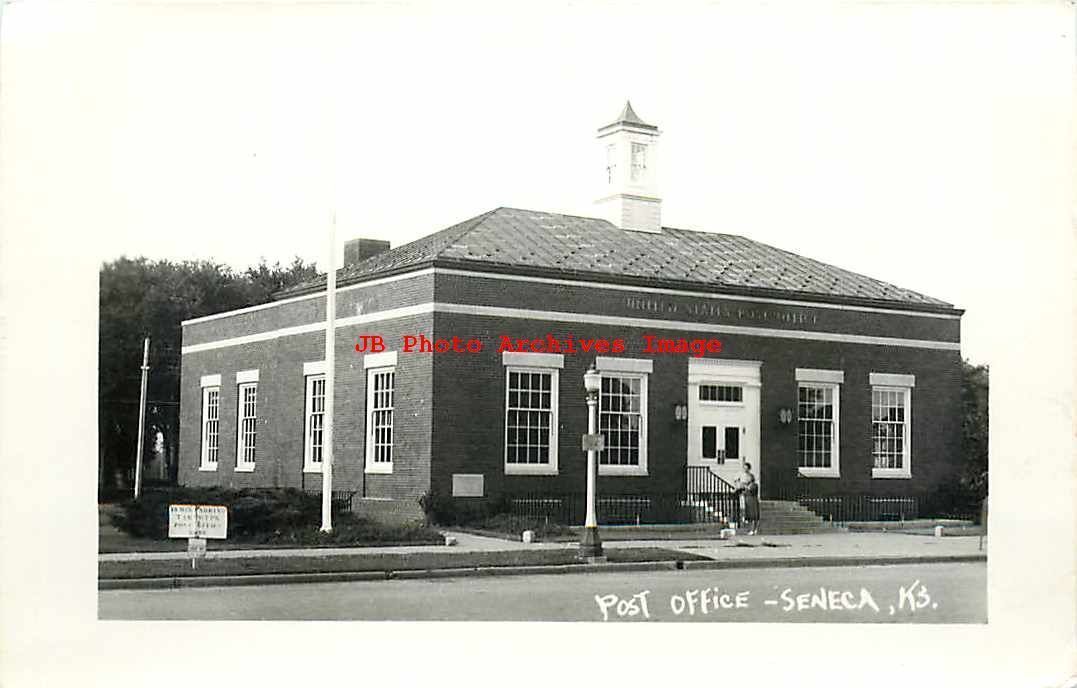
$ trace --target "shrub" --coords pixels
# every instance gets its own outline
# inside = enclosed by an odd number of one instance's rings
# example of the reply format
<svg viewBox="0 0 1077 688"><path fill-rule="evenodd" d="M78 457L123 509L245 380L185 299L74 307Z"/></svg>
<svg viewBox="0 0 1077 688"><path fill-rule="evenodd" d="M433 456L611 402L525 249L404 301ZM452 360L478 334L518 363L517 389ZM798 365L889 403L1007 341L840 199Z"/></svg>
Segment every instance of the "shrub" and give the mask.
<svg viewBox="0 0 1077 688"><path fill-rule="evenodd" d="M330 533L321 532L319 528L320 524L306 525L275 531L266 531L252 535L247 540L254 543L265 544L307 546L317 545L382 544L442 544L443 538L438 531L419 525L387 525L364 519L350 513L342 513L334 516L333 529Z"/></svg>
<svg viewBox="0 0 1077 688"><path fill-rule="evenodd" d="M455 498L435 490L424 494L418 501L426 516L427 523L445 526L460 525L474 525L497 514L508 514L512 508L509 498L505 496L483 499L465 499Z"/></svg>
<svg viewBox="0 0 1077 688"><path fill-rule="evenodd" d="M197 504L226 506L229 510L228 536L246 538L261 534L282 532L298 528L320 526L321 496L315 493L309 493L293 488L232 490L220 488L193 488L181 487L168 490L144 492L140 500L129 500L121 504L119 512L112 517L113 524L132 536L164 540L168 535L169 504Z"/></svg>
<svg viewBox="0 0 1077 688"><path fill-rule="evenodd" d="M969 519L979 523L983 496L979 494L975 488L964 484L944 484L920 500L919 517L924 518L948 518Z"/></svg>

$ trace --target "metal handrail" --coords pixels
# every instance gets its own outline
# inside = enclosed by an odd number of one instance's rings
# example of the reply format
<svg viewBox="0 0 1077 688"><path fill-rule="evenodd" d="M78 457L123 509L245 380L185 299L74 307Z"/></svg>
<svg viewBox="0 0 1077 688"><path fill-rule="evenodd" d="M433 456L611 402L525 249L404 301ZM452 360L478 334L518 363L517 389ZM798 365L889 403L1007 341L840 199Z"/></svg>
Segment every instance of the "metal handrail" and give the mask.
<svg viewBox="0 0 1077 688"><path fill-rule="evenodd" d="M708 493L731 494L736 491L736 487L714 472L708 465L688 466L688 493Z"/></svg>

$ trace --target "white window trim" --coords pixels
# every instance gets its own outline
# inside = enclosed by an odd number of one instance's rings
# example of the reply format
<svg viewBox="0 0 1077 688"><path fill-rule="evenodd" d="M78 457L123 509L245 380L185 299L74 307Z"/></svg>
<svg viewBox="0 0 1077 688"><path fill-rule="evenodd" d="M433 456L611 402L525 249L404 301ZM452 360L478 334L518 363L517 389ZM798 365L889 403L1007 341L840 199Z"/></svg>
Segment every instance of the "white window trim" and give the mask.
<svg viewBox="0 0 1077 688"><path fill-rule="evenodd" d="M896 374L871 372L869 375L869 382L872 387L890 387L915 388L915 376L907 374Z"/></svg>
<svg viewBox="0 0 1077 688"><path fill-rule="evenodd" d="M321 462L316 463L312 462L313 449L310 425L313 394L312 396L313 380L320 377L324 379L324 372L306 373L309 362L304 367L304 425L303 429L304 459L303 473L322 473ZM324 411L323 413L323 444L324 442ZM320 362L321 370L324 371L324 362ZM324 444L323 446L323 459L324 457ZM317 369L312 366L312 370Z"/></svg>
<svg viewBox="0 0 1077 688"><path fill-rule="evenodd" d="M235 472L254 472L257 460L257 454L254 461L244 461L245 451L243 425L244 387L255 387L255 413L254 417L255 427L255 434L257 438L257 420L258 416L257 405L258 384L257 379L257 371L254 371L254 380L240 381L237 385L237 409L236 436L237 434ZM237 373L238 382L241 374Z"/></svg>
<svg viewBox="0 0 1077 688"><path fill-rule="evenodd" d="M799 448L797 453L798 475L810 478L840 478L840 383L827 381L806 381L798 380L797 405L797 414L795 418L799 434L799 388L833 389L833 417L831 443L831 467L799 467Z"/></svg>
<svg viewBox="0 0 1077 688"><path fill-rule="evenodd" d="M797 382L840 384L844 383L844 371L838 370L812 369L810 368L795 368L795 374Z"/></svg>
<svg viewBox="0 0 1077 688"><path fill-rule="evenodd" d="M595 362L595 366L598 372L606 373L653 374L653 360L649 359L618 358L597 356Z"/></svg>
<svg viewBox="0 0 1077 688"><path fill-rule="evenodd" d="M303 373L304 377L308 377L318 375L324 375L326 372L326 364L324 360L319 361L314 361L304 362L303 367Z"/></svg>
<svg viewBox="0 0 1077 688"><path fill-rule="evenodd" d="M221 374L214 374L212 375L205 375L200 377L200 387L204 388L207 387L217 386L217 387L221 386Z"/></svg>
<svg viewBox="0 0 1077 688"><path fill-rule="evenodd" d="M512 352L506 351L502 353L502 363L506 366L511 366L531 368L554 369L563 369L564 365L564 358L563 354L549 353L525 352Z"/></svg>
<svg viewBox="0 0 1077 688"><path fill-rule="evenodd" d="M523 359L515 358L502 360L529 360L540 365L523 366L506 364L505 373L505 397L503 418L505 427L503 443L503 462L506 475L558 475L559 417L559 372L563 365L563 356L559 354L549 354L510 352L523 357L542 356L556 356L561 359L556 365L549 359ZM545 464L516 464L508 462L508 446L509 376L511 372L551 374L551 395L549 453L549 462ZM510 353L503 351L503 357ZM549 365L542 365L545 361Z"/></svg>
<svg viewBox="0 0 1077 688"><path fill-rule="evenodd" d="M873 479L911 479L911 455L912 421L911 409L912 405L912 384L906 385L894 385L872 384L872 397L875 390L886 391L895 391L903 393L905 408L905 434L903 445L902 468L898 469L874 467L874 453L871 457ZM914 376L879 374L871 373L871 380L886 379L903 379L914 384ZM886 377L877 378L877 374Z"/></svg>
<svg viewBox="0 0 1077 688"><path fill-rule="evenodd" d="M364 474L392 474L395 460L396 432L396 416L395 409L396 387L395 366L366 367L366 413L364 451ZM372 382L374 375L391 371L394 375L393 392L392 425L393 439L391 457L390 462L374 462L374 443L372 422L373 420L374 386ZM395 361L395 352L383 352L394 354L391 360ZM372 354L377 357L383 354Z"/></svg>
<svg viewBox="0 0 1077 688"><path fill-rule="evenodd" d="M648 476L648 432L649 398L648 388L649 374L653 368L653 362L649 360L635 359L606 359L598 357L596 367L603 376L636 377L640 379L640 437L639 464L635 466L627 465L603 465L599 460L598 467L598 476ZM601 416L601 390L598 405L596 422Z"/></svg>
<svg viewBox="0 0 1077 688"><path fill-rule="evenodd" d="M257 383L259 380L259 369L252 369L250 370L238 371L235 375L235 380L236 384L250 383L252 382Z"/></svg>
<svg viewBox="0 0 1077 688"><path fill-rule="evenodd" d="M219 385L220 375L202 376L200 423L200 454L199 471L217 472L220 461L220 427L221 389ZM208 435L206 431L206 427L208 420L208 397L210 392L215 390L217 394L217 461L212 463L208 461L209 454ZM208 381L212 383L215 379L218 384L204 384Z"/></svg>
<svg viewBox="0 0 1077 688"><path fill-rule="evenodd" d="M364 365L364 369L394 367L397 365L397 351L388 351L376 353L366 354L363 359Z"/></svg>

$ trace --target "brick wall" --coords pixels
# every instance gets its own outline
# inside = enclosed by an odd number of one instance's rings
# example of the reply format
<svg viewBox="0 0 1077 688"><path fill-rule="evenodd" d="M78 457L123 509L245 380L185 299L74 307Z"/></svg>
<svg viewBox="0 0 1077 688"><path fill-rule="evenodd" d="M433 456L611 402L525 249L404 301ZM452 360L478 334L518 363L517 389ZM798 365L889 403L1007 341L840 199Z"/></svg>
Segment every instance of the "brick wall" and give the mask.
<svg viewBox="0 0 1077 688"><path fill-rule="evenodd" d="M762 361L761 473L764 495L795 485L796 426L778 423L778 408L796 409L796 367L844 370L846 379L841 389L841 479L812 479L816 491L905 494L926 492L954 477L960 454L960 355L952 351L738 334L705 335L699 332L583 322L573 323L438 312L338 328L335 489L356 490L361 497L412 500L431 487L450 494L453 473L483 473L487 495L536 491L577 492L585 485L585 455L578 444L587 427L582 375L595 354L566 355L560 375L559 472L556 476L507 476L504 469L505 368L497 348L499 334L523 338L576 336L625 339L629 349L619 356L654 359L648 398L648 476L599 476L599 490L608 493L672 492L684 487L687 425L673 419L673 404L687 404L687 355L643 355L643 333L667 337L717 336L724 344L720 358ZM186 484L293 486L319 490L322 476L303 472L304 362L323 359L322 332L314 331L242 345L188 353L183 356L180 481ZM467 304L773 328L958 341L960 320L693 297L437 274L343 292L339 314L425 303ZM377 475L363 473L367 375L353 345L361 334L379 334L397 351L403 335L478 337L485 346L480 354L398 353L393 474ZM912 480L871 478L870 372L903 373L917 376L912 396ZM310 299L184 327L185 345L317 322L322 299ZM254 473L236 473L236 370L260 369L258 463ZM216 472L199 472L201 375L222 374L220 462Z"/></svg>
<svg viewBox="0 0 1077 688"><path fill-rule="evenodd" d="M269 340L183 354L181 375L180 484L217 485L236 488L286 486L321 492L321 473L304 472L305 391L304 362L324 360L324 331L275 337ZM421 494L429 485L432 361L427 357L399 356L396 372L396 402L393 473L386 475L365 473L366 375L362 355L354 351L359 334L381 335L391 346L405 334L432 329L432 317L427 314L368 324L337 327L336 361L334 490L357 491L359 496L393 498ZM311 299L245 314L184 326L184 345L250 334L303 324L303 314L324 318L324 299ZM253 472L236 472L237 394L236 371L259 369L256 467ZM199 471L201 442L201 376L221 374L219 461L216 471ZM395 304L396 293L404 303L429 300L432 285L426 277L343 293L340 305Z"/></svg>
<svg viewBox="0 0 1077 688"><path fill-rule="evenodd" d="M499 307L553 310L633 318L642 318L785 330L800 330L958 342L960 337L960 321L955 318L941 318L813 306L763 303L733 299L677 294L656 294L642 290L605 288L600 286L581 287L530 281L521 281L450 274L437 274L435 289L438 301Z"/></svg>
<svg viewBox="0 0 1077 688"><path fill-rule="evenodd" d="M580 448L580 436L587 431L587 408L582 381L584 372L595 357L566 355L560 375L559 448L559 475L553 476L504 475L506 369L497 350L497 335L504 334L524 338L544 337L548 332L558 337L582 333L563 324L534 321L503 322L493 318L435 314L435 328L441 337L451 332L482 339L486 346L481 354L447 354L434 356L434 390L437 401L434 414L432 485L439 491L451 494L452 473L483 473L487 495L539 491L582 492L586 477L586 455ZM674 492L685 485L684 457L688 448L684 426L673 421L671 407L675 397L685 404L687 364L685 357L656 358L649 382L648 409L648 476L599 476L599 490L619 493ZM623 336L623 331L606 328L588 328L588 336ZM623 356L640 356L629 352Z"/></svg>
<svg viewBox="0 0 1077 688"><path fill-rule="evenodd" d="M185 347L219 340L323 322L325 318L325 304L324 293L242 312L236 312L185 324L183 328L183 343ZM371 286L350 286L341 288L337 295L337 317L342 320L364 314L430 302L433 294L433 275L426 274L415 276L402 276Z"/></svg>
<svg viewBox="0 0 1077 688"><path fill-rule="evenodd" d="M724 334L721 358L763 361L760 442L764 496L795 483L797 424L781 425L778 420L779 408L796 409L797 389L795 367L845 370L845 381L840 390L840 479L811 478L823 492L868 492L881 495L925 493L953 477L960 460L960 356L956 353L851 344L788 341ZM560 377L559 470L558 476L506 476L504 466L505 368L497 351L497 334L524 338L580 336L624 338L629 349L619 356L652 358L655 370L649 379L648 477L599 476L598 491L611 493L672 492L684 486L687 448L687 424L673 419L673 404L687 404L687 358L684 354L654 356L642 353L644 332L670 337L685 336L684 332L589 326L586 331L560 323L523 320L506 322L486 317L436 314L434 327L443 336L450 332L479 337L487 344L482 355L434 355L435 411L433 425L434 463L431 480L436 489L450 492L452 473L483 473L488 495L542 491L579 492L585 484L585 456L580 447L580 436L586 432L586 408L582 377L594 354L566 355ZM912 479L872 479L870 372L915 374L916 386L912 393Z"/></svg>

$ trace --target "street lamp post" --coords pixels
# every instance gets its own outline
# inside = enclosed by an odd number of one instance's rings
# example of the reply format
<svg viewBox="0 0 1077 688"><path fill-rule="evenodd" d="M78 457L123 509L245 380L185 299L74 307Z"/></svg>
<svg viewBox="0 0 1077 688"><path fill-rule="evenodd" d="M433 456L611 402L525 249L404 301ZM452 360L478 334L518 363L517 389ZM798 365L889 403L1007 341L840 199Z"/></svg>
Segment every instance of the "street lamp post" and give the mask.
<svg viewBox="0 0 1077 688"><path fill-rule="evenodd" d="M586 401L588 408L588 434L591 439L587 452L587 473L586 518L579 545L579 557L591 561L602 560L603 550L597 526L596 509L596 493L597 451L593 440L597 432L597 409L598 395L601 383L601 377L593 364L584 375L584 386L587 394Z"/></svg>

